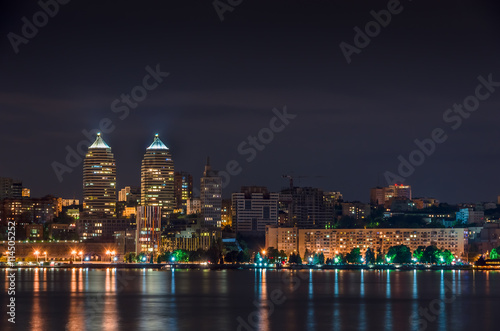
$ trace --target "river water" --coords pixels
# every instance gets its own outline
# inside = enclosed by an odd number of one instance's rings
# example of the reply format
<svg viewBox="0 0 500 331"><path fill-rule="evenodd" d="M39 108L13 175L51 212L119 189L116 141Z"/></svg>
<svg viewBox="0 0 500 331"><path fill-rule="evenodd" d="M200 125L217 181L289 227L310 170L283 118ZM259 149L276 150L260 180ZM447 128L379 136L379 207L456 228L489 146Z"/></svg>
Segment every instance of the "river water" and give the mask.
<svg viewBox="0 0 500 331"><path fill-rule="evenodd" d="M7 270L0 270L5 282L0 282L1 308L0 330L235 330L498 330L497 319L500 315L500 272L451 271L307 271L235 270L231 271L187 270L162 271L142 270L83 270L25 269L16 272L16 326L8 322L7 305L10 299L7 293Z"/></svg>

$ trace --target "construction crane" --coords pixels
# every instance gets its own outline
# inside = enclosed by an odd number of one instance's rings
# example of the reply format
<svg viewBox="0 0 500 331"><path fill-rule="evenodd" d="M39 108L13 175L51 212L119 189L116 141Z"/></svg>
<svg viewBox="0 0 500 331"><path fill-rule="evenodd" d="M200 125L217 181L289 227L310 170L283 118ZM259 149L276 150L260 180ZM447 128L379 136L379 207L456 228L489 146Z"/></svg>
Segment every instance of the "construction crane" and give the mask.
<svg viewBox="0 0 500 331"><path fill-rule="evenodd" d="M289 179L290 185L290 190L292 193L294 186L294 179L311 178L327 178L324 176L301 176L287 175L283 175L282 178L286 178Z"/></svg>

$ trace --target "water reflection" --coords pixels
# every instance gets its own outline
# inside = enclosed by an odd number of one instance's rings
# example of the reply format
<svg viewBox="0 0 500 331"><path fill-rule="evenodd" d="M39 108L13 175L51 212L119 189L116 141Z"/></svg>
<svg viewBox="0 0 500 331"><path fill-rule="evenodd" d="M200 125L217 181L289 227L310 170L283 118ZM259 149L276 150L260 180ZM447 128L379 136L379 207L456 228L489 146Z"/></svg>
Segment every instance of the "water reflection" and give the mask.
<svg viewBox="0 0 500 331"><path fill-rule="evenodd" d="M42 309L42 305L40 301L41 293L41 288L40 284L43 279L43 271L37 268L34 269L33 290L33 306L31 312L32 312L31 317L31 327L34 331L39 329L44 330L46 326L45 327L44 313Z"/></svg>
<svg viewBox="0 0 500 331"><path fill-rule="evenodd" d="M500 296L500 273L457 271L444 272L424 271L274 271L267 270L249 271L195 271L158 272L126 271L128 286L119 281L121 272L111 269L103 271L90 270L54 270L33 269L18 271L19 289L16 293L19 311L27 312L26 318L19 320L18 330L41 330L56 329L65 324L67 330L183 330L190 329L209 330L236 330L239 315L247 322L250 315L253 330L373 330L377 329L396 330L418 330L423 317L418 314L420 309L439 310L435 320L428 323L427 330L482 329L493 328L495 299ZM270 305L275 290L282 290L286 298L285 304ZM283 282L283 278L300 280L300 286L292 282ZM5 322L0 320L0 330L7 330ZM441 306L439 302L448 301L455 296L454 300ZM477 296L471 296L474 285Z"/></svg>
<svg viewBox="0 0 500 331"><path fill-rule="evenodd" d="M385 328L388 329L392 329L393 327L393 316L392 309L391 292L391 271L387 269L386 284L387 282L386 289L386 296L385 301L386 299L386 303L385 310L386 308L385 317Z"/></svg>

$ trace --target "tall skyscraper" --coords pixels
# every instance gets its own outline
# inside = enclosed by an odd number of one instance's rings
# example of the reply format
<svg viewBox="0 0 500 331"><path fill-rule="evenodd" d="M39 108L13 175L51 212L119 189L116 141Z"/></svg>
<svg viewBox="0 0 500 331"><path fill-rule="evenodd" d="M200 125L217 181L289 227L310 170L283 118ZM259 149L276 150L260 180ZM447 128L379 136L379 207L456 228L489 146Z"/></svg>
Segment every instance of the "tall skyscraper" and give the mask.
<svg viewBox="0 0 500 331"><path fill-rule="evenodd" d="M176 172L175 175L175 185L174 183L175 197L176 209L182 209L186 214L187 208L187 201L193 198L193 177L189 173L183 172Z"/></svg>
<svg viewBox="0 0 500 331"><path fill-rule="evenodd" d="M141 175L141 206L157 206L162 208L161 214L163 218L167 218L173 211L175 206L174 189L174 163L169 149L159 138L158 134L156 134L153 143L147 149L142 162Z"/></svg>
<svg viewBox="0 0 500 331"><path fill-rule="evenodd" d="M222 178L219 176L217 171L212 170L210 163L210 159L208 157L204 173L201 179L201 191L200 195L201 201L201 209L202 215L205 225L220 228L222 221L221 217L222 209Z"/></svg>
<svg viewBox="0 0 500 331"><path fill-rule="evenodd" d="M89 147L84 161L83 172L83 184L84 206L84 211L88 216L111 217L116 217L116 165L114 157L110 147L106 144L98 132L95 142Z"/></svg>

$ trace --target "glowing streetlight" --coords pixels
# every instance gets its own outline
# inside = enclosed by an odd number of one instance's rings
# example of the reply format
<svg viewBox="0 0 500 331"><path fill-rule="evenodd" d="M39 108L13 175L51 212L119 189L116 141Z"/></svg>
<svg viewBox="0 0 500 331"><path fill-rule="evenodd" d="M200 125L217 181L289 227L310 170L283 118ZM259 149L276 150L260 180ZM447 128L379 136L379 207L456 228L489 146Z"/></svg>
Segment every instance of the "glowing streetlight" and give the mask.
<svg viewBox="0 0 500 331"><path fill-rule="evenodd" d="M40 254L40 252L39 251L35 251L34 254L36 256L37 260L37 265L39 261L38 259Z"/></svg>
<svg viewBox="0 0 500 331"><path fill-rule="evenodd" d="M71 254L73 257L73 262L76 262L76 257L77 253L74 249L71 253Z"/></svg>
<svg viewBox="0 0 500 331"><path fill-rule="evenodd" d="M47 252L44 252L45 262L47 262Z"/></svg>
<svg viewBox="0 0 500 331"><path fill-rule="evenodd" d="M80 251L78 255L79 255L81 259L81 263L83 264L83 251Z"/></svg>

